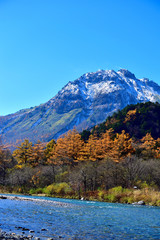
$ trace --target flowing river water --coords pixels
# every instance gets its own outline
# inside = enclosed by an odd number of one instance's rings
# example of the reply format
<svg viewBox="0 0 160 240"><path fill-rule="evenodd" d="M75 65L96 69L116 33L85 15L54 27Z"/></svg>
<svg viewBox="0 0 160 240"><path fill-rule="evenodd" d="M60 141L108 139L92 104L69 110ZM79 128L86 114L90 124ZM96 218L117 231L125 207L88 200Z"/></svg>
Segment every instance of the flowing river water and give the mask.
<svg viewBox="0 0 160 240"><path fill-rule="evenodd" d="M34 231L32 235L41 239L53 238L54 239L85 239L89 240L114 239L139 239L160 239L160 207L141 206L122 204L117 204L98 202L63 199L40 197L28 197L35 201L25 200L0 199L0 228L7 232L14 232L17 234L22 234L22 230L27 236L30 230ZM25 227L26 231L21 229Z"/></svg>

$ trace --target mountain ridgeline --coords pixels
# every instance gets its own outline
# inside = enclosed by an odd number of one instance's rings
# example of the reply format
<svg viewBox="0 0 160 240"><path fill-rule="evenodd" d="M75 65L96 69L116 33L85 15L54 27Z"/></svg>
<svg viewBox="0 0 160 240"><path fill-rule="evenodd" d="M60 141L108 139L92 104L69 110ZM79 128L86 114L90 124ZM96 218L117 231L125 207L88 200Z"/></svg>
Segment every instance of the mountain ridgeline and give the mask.
<svg viewBox="0 0 160 240"><path fill-rule="evenodd" d="M0 127L1 137L4 144L13 145L18 141L22 141L27 138L34 143L38 140L45 142L51 140L52 138L56 139L61 135L76 126L78 131L85 129L91 128L98 124L102 123L107 117L131 104L135 104L145 102L160 102L160 86L146 78L140 79L136 78L134 74L124 69L122 69L117 72L113 70L101 70L91 73L86 73L76 80L72 82L70 82L59 91L57 95L45 103L33 108L21 110L13 114L0 117ZM142 135L136 127L134 128L135 136ZM128 126L128 122L124 118L123 122L126 121L126 126ZM156 126L154 132L158 131ZM137 110L136 115L140 114ZM116 124L118 130L118 121Z"/></svg>

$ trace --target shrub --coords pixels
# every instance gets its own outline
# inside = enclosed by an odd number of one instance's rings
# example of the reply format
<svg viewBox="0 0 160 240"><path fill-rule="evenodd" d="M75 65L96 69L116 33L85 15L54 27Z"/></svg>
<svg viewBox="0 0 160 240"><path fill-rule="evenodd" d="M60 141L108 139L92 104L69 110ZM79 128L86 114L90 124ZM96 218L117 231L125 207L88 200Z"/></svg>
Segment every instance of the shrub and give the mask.
<svg viewBox="0 0 160 240"><path fill-rule="evenodd" d="M104 198L105 201L112 202L130 203L134 202L133 197L131 197L132 193L133 192L129 189L123 189L122 186L118 186L108 190L108 193L104 194L103 198Z"/></svg>
<svg viewBox="0 0 160 240"><path fill-rule="evenodd" d="M103 190L99 190L98 192L98 196L99 200L103 200L105 195L105 192Z"/></svg>
<svg viewBox="0 0 160 240"><path fill-rule="evenodd" d="M53 195L55 191L54 190L54 185L52 184L50 185L45 188L44 187L44 191L43 189L44 193L46 193L48 195Z"/></svg>
<svg viewBox="0 0 160 240"><path fill-rule="evenodd" d="M128 203L131 204L135 202L134 196L133 195L128 198Z"/></svg>
<svg viewBox="0 0 160 240"><path fill-rule="evenodd" d="M62 183L56 184L55 185L55 193L60 194L66 194L70 192L71 192L71 188L67 183L63 182Z"/></svg>
<svg viewBox="0 0 160 240"><path fill-rule="evenodd" d="M43 193L43 188L37 188L35 191L36 194L40 194Z"/></svg>
<svg viewBox="0 0 160 240"><path fill-rule="evenodd" d="M122 186L119 186L115 187L109 190L108 192L111 193L115 194L119 194L123 192L123 190Z"/></svg>
<svg viewBox="0 0 160 240"><path fill-rule="evenodd" d="M123 196L125 197L120 198L120 203L128 203L128 197L127 196Z"/></svg>
<svg viewBox="0 0 160 240"><path fill-rule="evenodd" d="M66 194L71 192L72 190L71 188L67 183L63 182L62 183L52 184L43 189L43 192L49 195L60 194L60 195L62 194Z"/></svg>
<svg viewBox="0 0 160 240"><path fill-rule="evenodd" d="M107 194L109 195L105 195L105 200L110 202L113 203L117 202L117 196L113 194Z"/></svg>
<svg viewBox="0 0 160 240"><path fill-rule="evenodd" d="M160 200L157 200L156 202L156 206L160 206Z"/></svg>
<svg viewBox="0 0 160 240"><path fill-rule="evenodd" d="M29 192L29 194L32 194L30 195L35 194L35 189L30 189Z"/></svg>

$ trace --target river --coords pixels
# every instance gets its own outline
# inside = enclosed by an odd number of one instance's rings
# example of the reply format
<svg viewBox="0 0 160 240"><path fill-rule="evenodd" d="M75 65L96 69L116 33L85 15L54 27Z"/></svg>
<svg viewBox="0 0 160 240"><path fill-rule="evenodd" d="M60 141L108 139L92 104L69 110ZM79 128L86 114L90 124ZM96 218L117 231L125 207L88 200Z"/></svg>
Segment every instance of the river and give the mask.
<svg viewBox="0 0 160 240"><path fill-rule="evenodd" d="M34 197L35 201L25 201L5 199L0 199L0 228L7 232L14 232L18 234L22 234L22 228L30 229L24 231L26 235L29 235L29 230L35 231L31 235L45 239L49 238L58 239L84 239L90 240L113 239L139 239L160 239L160 207L140 206L136 206L124 204L117 204L98 202L63 199L40 197Z"/></svg>

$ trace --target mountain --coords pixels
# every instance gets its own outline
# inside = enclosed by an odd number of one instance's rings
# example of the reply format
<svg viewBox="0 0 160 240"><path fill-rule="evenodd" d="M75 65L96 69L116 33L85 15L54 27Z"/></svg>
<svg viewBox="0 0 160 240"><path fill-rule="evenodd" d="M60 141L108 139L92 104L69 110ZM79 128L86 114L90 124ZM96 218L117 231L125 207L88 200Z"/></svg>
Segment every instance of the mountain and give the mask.
<svg viewBox="0 0 160 240"><path fill-rule="evenodd" d="M145 102L149 101L153 102L160 101L160 87L156 83L145 78L141 79L136 78L134 74L125 69L122 69L117 72L113 70L100 70L96 72L86 73L79 78L72 82L70 82L59 91L58 94L47 102L36 107L25 109L9 115L0 117L0 128L2 141L8 144L12 144L17 141L21 141L27 138L35 143L38 139L42 141L48 141L59 136L75 126L80 131L83 129L90 128L97 124L102 122L116 111L123 108L129 104L135 104L139 102Z"/></svg>
<svg viewBox="0 0 160 240"><path fill-rule="evenodd" d="M142 139L147 133L151 133L152 137L155 139L160 138L160 105L158 102L154 103L150 102L145 102L147 103L139 103L135 105L129 105L127 106L123 109L116 112L110 117L110 116L102 123L94 127L91 131L91 132L85 130L81 133L83 140L87 140L90 134L95 134L95 132L97 136L101 136L102 133L111 128L113 129L115 133L121 133L123 129L127 133L129 133L130 137L131 137L138 140L138 139Z"/></svg>

